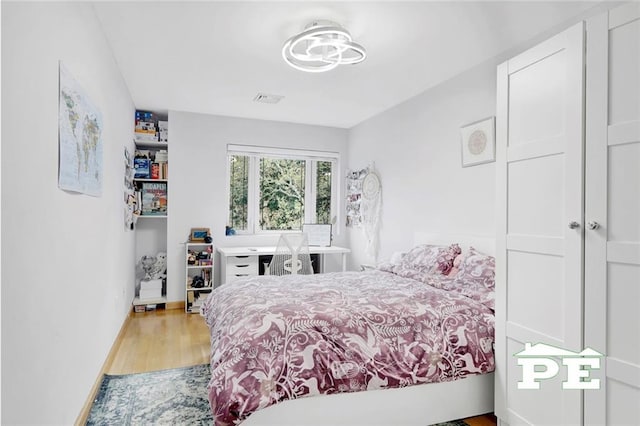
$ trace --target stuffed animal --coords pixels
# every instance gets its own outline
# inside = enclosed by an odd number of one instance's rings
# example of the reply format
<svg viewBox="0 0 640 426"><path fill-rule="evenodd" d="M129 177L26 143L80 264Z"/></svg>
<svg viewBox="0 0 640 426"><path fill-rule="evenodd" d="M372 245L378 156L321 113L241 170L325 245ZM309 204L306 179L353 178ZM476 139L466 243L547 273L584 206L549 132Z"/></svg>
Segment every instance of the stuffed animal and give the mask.
<svg viewBox="0 0 640 426"><path fill-rule="evenodd" d="M166 267L167 255L163 252L159 252L156 256L156 261L151 269L150 274L153 279L162 279L166 278L166 274L167 266Z"/></svg>

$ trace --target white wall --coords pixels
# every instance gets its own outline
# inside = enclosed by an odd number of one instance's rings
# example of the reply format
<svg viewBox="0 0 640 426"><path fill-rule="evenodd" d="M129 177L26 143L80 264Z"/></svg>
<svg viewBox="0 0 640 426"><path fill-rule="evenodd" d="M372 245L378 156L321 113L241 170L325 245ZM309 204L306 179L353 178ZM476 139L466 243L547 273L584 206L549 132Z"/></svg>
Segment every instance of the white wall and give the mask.
<svg viewBox="0 0 640 426"><path fill-rule="evenodd" d="M224 236L227 223L228 205L226 184L227 162L226 152L227 144L239 144L297 149L309 149L340 152L342 169L347 162L347 131L343 129L315 126L170 111L169 116L170 139L169 162L168 245L167 249L168 265L167 295L169 301L184 300L184 244L192 227L210 227L214 246L276 245L278 236ZM345 245L346 239L342 224L334 241L334 245ZM328 259L328 269L338 269L340 259ZM215 272L217 285L220 273Z"/></svg>
<svg viewBox="0 0 640 426"><path fill-rule="evenodd" d="M123 145L131 145L134 111L133 103L90 5L85 3L20 3L2 2L2 424L72 424L76 419L127 314L133 297L134 233L125 231L123 220ZM57 188L58 152L58 60L63 62L101 112L103 120L103 192L100 198L66 192Z"/></svg>
<svg viewBox="0 0 640 426"><path fill-rule="evenodd" d="M415 231L445 234L462 234L491 237L495 235L495 162L466 168L461 168L460 126L491 116L495 116L496 104L496 69L497 65L586 18L602 12L616 3L602 2L579 15L543 32L531 40L511 49L352 128L349 132L349 169L361 169L373 161L382 181L382 222L378 260L388 259L394 251L405 251L412 246ZM355 268L358 264L375 262L364 254L365 240L361 229L348 228L347 233L352 251L350 268Z"/></svg>
<svg viewBox="0 0 640 426"><path fill-rule="evenodd" d="M411 247L415 230L443 233L494 235L495 165L491 163L465 168L461 168L460 126L495 115L495 67L497 62L491 61L456 77L352 128L349 134L349 168L356 169L364 167L373 161L382 183L382 220L379 259L389 258L394 251L406 250ZM374 261L364 254L365 241L361 228L347 228L353 255L349 256L353 266Z"/></svg>

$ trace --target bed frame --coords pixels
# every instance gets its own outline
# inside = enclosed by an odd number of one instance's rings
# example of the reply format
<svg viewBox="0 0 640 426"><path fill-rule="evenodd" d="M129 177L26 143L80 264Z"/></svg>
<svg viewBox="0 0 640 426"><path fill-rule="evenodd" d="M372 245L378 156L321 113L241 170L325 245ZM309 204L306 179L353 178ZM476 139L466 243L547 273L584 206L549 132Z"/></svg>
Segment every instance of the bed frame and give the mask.
<svg viewBox="0 0 640 426"><path fill-rule="evenodd" d="M426 426L431 424L493 412L493 385L494 373L472 376L457 381L418 385L408 387L310 397L284 401L253 413L243 422L241 426L280 426L379 425Z"/></svg>
<svg viewBox="0 0 640 426"><path fill-rule="evenodd" d="M386 425L421 426L494 412L494 373L481 375L471 376L457 381L410 386L410 387L310 397L284 401L253 413L241 424L245 426L272 426L367 425ZM463 235L449 235L420 232L414 235L414 244L426 243L448 245L456 241L464 251L471 245L482 253L493 255L495 251L495 241L494 237Z"/></svg>

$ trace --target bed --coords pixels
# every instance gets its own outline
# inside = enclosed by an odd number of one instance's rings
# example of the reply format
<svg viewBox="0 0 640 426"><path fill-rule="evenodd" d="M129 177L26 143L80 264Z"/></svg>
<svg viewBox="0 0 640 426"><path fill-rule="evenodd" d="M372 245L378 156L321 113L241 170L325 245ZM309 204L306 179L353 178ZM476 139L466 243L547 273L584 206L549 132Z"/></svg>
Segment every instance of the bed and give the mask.
<svg viewBox="0 0 640 426"><path fill-rule="evenodd" d="M210 330L212 375L209 385L209 398L216 425L242 425L383 424L422 425L485 413L493 410L493 291L469 291L477 282L460 284L454 276L449 277L440 270L469 272L469 268L452 261L466 258L452 253L453 247L434 244L416 246L397 264L382 264L375 270L286 277L261 276L239 280L216 289L204 304L202 311ZM486 277L479 287L486 287Z"/></svg>

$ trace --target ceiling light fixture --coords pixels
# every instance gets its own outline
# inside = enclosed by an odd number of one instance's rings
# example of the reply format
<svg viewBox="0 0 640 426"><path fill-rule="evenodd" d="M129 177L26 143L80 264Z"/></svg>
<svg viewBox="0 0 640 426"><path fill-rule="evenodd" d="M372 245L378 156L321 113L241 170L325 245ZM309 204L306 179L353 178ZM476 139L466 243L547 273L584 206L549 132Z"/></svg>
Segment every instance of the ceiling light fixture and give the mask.
<svg viewBox="0 0 640 426"><path fill-rule="evenodd" d="M314 21L306 27L304 31L288 39L282 48L282 56L289 65L299 70L309 72L324 72L333 69L342 64L355 64L363 61L366 57L366 51L364 47L352 41L350 33L339 25L330 21Z"/></svg>

